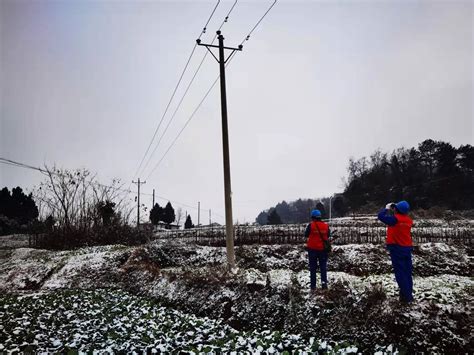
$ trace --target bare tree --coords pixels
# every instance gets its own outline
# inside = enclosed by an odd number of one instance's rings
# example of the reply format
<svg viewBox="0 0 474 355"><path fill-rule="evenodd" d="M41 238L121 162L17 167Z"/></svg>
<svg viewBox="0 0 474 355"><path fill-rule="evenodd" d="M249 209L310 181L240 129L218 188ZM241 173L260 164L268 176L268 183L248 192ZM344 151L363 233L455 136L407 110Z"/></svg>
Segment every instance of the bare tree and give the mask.
<svg viewBox="0 0 474 355"><path fill-rule="evenodd" d="M176 223L179 227L181 219L183 216L183 211L181 207L179 207L176 211Z"/></svg>
<svg viewBox="0 0 474 355"><path fill-rule="evenodd" d="M59 222L60 226L67 229L73 226L83 230L88 230L95 224L99 223L101 219L98 209L99 203L108 201L114 204L115 216L124 224L128 224L133 208L133 202L129 197L130 192L124 189L123 185L119 179L113 179L111 185L105 185L101 184L96 181L96 174L92 175L88 170L82 169L73 170L71 171L54 167L50 168L46 166L44 170L48 179L39 186L35 191L35 197L40 201L43 217L51 215Z"/></svg>

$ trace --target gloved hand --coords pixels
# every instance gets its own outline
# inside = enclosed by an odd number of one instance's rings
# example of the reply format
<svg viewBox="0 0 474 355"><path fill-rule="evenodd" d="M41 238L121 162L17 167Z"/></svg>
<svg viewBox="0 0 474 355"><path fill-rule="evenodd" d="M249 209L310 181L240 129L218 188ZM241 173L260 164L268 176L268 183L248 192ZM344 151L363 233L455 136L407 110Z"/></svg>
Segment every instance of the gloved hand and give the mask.
<svg viewBox="0 0 474 355"><path fill-rule="evenodd" d="M390 210L394 208L395 206L395 204L393 203L389 203L384 207L388 210Z"/></svg>

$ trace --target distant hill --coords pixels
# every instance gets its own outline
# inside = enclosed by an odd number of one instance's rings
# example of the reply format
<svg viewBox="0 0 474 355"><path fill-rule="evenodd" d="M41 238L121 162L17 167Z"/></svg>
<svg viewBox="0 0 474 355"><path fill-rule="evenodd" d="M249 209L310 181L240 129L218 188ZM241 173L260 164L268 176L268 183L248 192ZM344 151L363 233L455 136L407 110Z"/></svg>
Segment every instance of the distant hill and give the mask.
<svg viewBox="0 0 474 355"><path fill-rule="evenodd" d="M379 150L375 151L370 157L363 157L357 160L350 158L348 168L348 176L343 194L332 199L332 216L342 216L349 212L373 211L383 206L388 202L405 199L410 203L413 209L427 209L437 207L454 210L465 210L474 209L474 147L468 144L455 148L449 143L429 139L412 148L400 148L390 153L385 153ZM282 201L275 206L261 212L256 218L256 222L260 224L268 224L268 215L276 213L280 218L282 223L303 223L308 221L311 210L319 206L326 218L329 210L329 198L313 199L300 199L290 202Z"/></svg>

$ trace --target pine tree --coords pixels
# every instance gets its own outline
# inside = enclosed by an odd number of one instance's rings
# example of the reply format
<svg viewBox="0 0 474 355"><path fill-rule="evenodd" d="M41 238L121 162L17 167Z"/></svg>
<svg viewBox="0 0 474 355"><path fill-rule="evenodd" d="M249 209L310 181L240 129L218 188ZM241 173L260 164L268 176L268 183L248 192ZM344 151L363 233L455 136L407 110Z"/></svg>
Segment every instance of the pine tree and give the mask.
<svg viewBox="0 0 474 355"><path fill-rule="evenodd" d="M163 222L167 223L168 225L175 221L175 212L170 202L168 202L163 211Z"/></svg>
<svg viewBox="0 0 474 355"><path fill-rule="evenodd" d="M158 224L160 220L163 220L164 210L162 207L161 208L157 202L153 207L150 212L150 220L154 226Z"/></svg>
<svg viewBox="0 0 474 355"><path fill-rule="evenodd" d="M260 212L256 219L256 222L261 225L263 225L267 224L268 218L268 213L265 211L261 211L263 212Z"/></svg>
<svg viewBox="0 0 474 355"><path fill-rule="evenodd" d="M9 191L5 186L0 192L0 215L3 215L10 219L14 219L21 224L26 224L36 219L39 215L37 207L33 199L32 194L26 195L20 187L13 188L11 195Z"/></svg>
<svg viewBox="0 0 474 355"><path fill-rule="evenodd" d="M184 227L186 229L194 228L194 226L192 222L191 217L192 216L188 215L185 222Z"/></svg>
<svg viewBox="0 0 474 355"><path fill-rule="evenodd" d="M345 204L344 200L341 196L337 196L334 200L332 204L333 205L332 207L337 217L344 217L347 212L347 208Z"/></svg>
<svg viewBox="0 0 474 355"><path fill-rule="evenodd" d="M97 204L97 210L99 214L102 219L102 222L104 226L110 225L111 221L115 214L115 208L116 204L115 203L108 200L106 201L102 201Z"/></svg>
<svg viewBox="0 0 474 355"><path fill-rule="evenodd" d="M282 221L276 210L277 209L273 209L268 216L268 218L267 223L271 225L275 225L282 224Z"/></svg>
<svg viewBox="0 0 474 355"><path fill-rule="evenodd" d="M324 205L320 202L319 201L316 205L316 209L317 209L321 212L321 216L322 218L326 218L326 213Z"/></svg>

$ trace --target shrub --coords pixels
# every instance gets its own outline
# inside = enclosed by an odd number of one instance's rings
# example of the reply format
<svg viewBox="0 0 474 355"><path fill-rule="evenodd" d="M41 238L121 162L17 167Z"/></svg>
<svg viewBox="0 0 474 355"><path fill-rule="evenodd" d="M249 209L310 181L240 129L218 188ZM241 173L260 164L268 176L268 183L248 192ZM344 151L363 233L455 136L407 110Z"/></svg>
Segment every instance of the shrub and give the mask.
<svg viewBox="0 0 474 355"><path fill-rule="evenodd" d="M85 230L74 226L67 228L56 228L41 235L38 239L37 247L49 249L72 249L87 246L93 246L114 244L133 245L138 245L143 244L151 239L152 233L150 229L138 229L125 224L116 223L108 225L97 225L91 228Z"/></svg>

